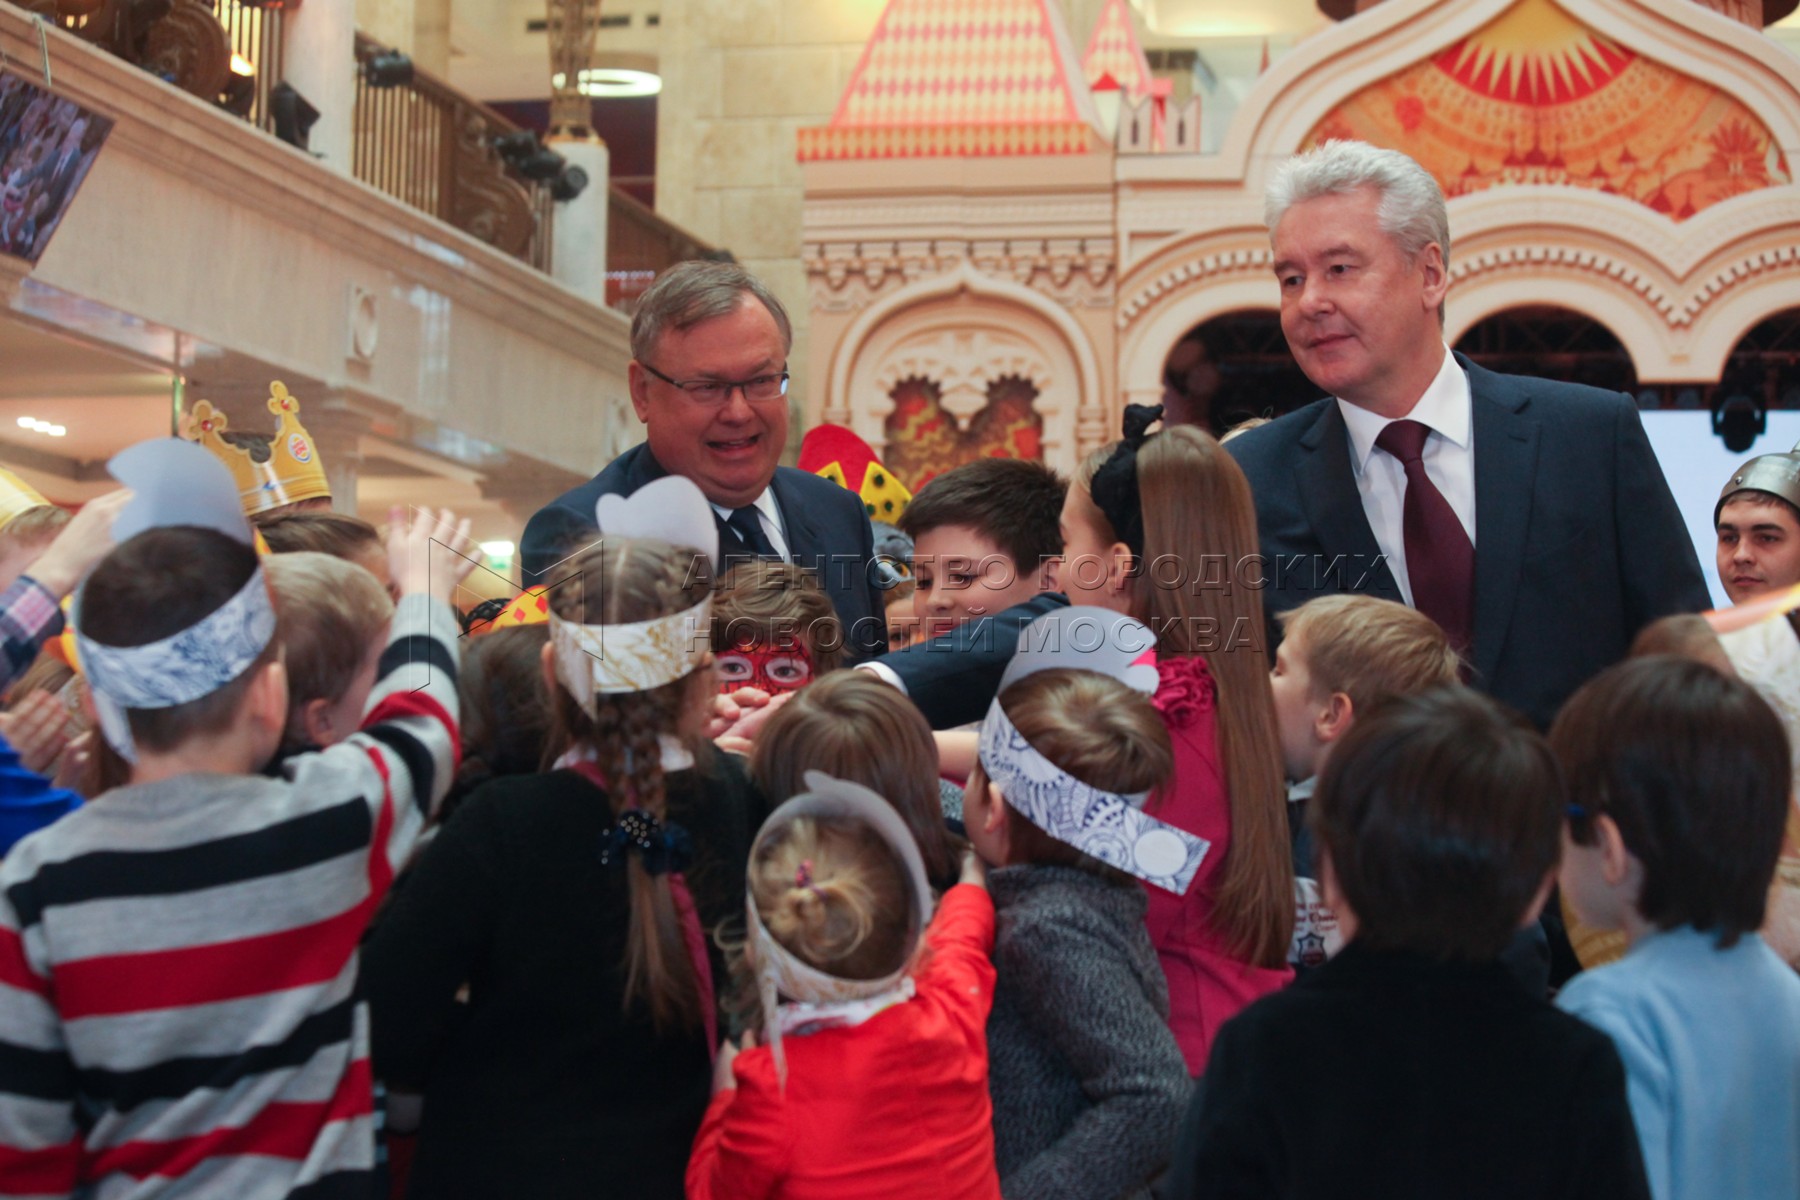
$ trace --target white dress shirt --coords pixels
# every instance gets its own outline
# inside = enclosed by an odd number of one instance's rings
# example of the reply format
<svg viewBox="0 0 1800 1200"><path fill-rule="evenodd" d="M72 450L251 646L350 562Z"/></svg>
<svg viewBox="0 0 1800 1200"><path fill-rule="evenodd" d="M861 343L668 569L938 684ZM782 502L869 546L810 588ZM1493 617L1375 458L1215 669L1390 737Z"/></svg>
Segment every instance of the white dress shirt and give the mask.
<svg viewBox="0 0 1800 1200"><path fill-rule="evenodd" d="M1476 524L1474 462L1471 397L1467 376L1446 347L1443 367L1405 418L1420 422L1431 429L1421 453L1424 470L1452 508L1474 546ZM1405 555L1403 520L1407 480L1401 460L1376 446L1376 440L1391 420L1340 399L1338 403L1349 433L1352 466L1367 519L1406 604L1414 604Z"/></svg>
<svg viewBox="0 0 1800 1200"><path fill-rule="evenodd" d="M771 486L766 488L751 504L757 511L762 529L771 546L783 561L792 562L792 556L786 537L781 513ZM736 510L713 503L711 506L721 519L728 521Z"/></svg>

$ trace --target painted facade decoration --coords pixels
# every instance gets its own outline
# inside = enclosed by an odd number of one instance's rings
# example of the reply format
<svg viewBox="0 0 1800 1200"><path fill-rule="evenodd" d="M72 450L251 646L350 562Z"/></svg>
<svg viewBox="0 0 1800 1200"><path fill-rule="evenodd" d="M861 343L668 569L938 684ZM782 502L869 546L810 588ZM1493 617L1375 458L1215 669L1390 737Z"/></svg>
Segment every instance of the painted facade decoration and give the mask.
<svg viewBox="0 0 1800 1200"><path fill-rule="evenodd" d="M1521 183L1594 188L1631 199L1679 221L1747 191L1793 182L1786 156L1769 129L1745 104L1725 91L1664 65L1582 24L1551 0L1521 0L1492 23L1440 52L1353 95L1320 121L1305 140L1308 146L1332 139L1361 140L1402 149L1432 170L1450 197Z"/></svg>
<svg viewBox="0 0 1800 1200"><path fill-rule="evenodd" d="M1712 385L1746 332L1800 299L1800 190L1792 171L1800 145L1800 60L1761 33L1761 12L1697 0L1382 0L1301 43L1260 77L1216 148L1200 152L1192 103L1174 110L1134 75L1142 58L1123 2L1107 3L1079 61L1057 4L1024 0L891 0L830 125L799 132L806 192L803 220L812 309L810 419L847 424L916 483L977 454L1037 455L1063 471L1115 435L1123 404L1160 402L1174 351L1204 322L1278 307L1260 201L1270 166L1325 137L1351 136L1408 151L1437 174L1449 196L1453 247L1447 340L1494 313L1553 302L1599 322L1623 344L1641 383Z"/></svg>

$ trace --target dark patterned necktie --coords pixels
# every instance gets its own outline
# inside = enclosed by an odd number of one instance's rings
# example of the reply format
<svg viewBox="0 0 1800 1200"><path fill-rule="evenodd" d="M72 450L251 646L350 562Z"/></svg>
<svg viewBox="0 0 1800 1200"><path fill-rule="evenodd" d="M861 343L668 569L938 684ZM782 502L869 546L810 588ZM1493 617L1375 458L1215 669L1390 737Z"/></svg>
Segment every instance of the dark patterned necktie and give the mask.
<svg viewBox="0 0 1800 1200"><path fill-rule="evenodd" d="M760 558L781 560L782 556L778 554L764 532L758 510L752 505L734 510L725 523L733 533L744 550Z"/></svg>
<svg viewBox="0 0 1800 1200"><path fill-rule="evenodd" d="M1438 623L1458 650L1467 651L1472 643L1474 548L1454 510L1427 474L1421 456L1430 428L1418 421L1400 420L1386 425L1375 444L1402 462L1407 482L1403 507L1404 553L1415 607Z"/></svg>

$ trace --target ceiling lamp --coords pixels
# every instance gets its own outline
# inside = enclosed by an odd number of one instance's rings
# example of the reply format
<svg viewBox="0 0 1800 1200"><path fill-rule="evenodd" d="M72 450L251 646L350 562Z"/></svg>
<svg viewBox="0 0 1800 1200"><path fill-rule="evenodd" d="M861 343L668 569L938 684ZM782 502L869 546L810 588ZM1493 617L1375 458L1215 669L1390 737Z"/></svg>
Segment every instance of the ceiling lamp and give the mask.
<svg viewBox="0 0 1800 1200"><path fill-rule="evenodd" d="M653 72L622 68L589 68L580 72L580 93L595 98L615 98L658 95L662 89L662 78ZM557 73L552 76L553 87L560 90L565 84L565 74Z"/></svg>

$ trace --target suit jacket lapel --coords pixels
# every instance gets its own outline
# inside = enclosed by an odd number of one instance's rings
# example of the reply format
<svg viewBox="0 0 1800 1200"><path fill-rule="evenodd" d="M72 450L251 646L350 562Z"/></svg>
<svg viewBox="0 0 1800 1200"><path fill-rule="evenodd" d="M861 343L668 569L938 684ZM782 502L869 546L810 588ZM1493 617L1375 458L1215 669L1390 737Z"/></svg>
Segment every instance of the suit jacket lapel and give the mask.
<svg viewBox="0 0 1800 1200"><path fill-rule="evenodd" d="M782 468L778 466L771 485L780 510L790 557L795 563L819 570L821 581L829 577L829 572L815 561L821 541L807 513L805 505L795 496Z"/></svg>
<svg viewBox="0 0 1800 1200"><path fill-rule="evenodd" d="M1524 414L1530 399L1525 389L1500 376L1476 366L1458 354L1471 384L1476 496L1474 665L1478 679L1491 679L1508 634L1515 603L1529 525L1537 462L1539 425Z"/></svg>
<svg viewBox="0 0 1800 1200"><path fill-rule="evenodd" d="M1318 419L1298 440L1303 452L1295 458L1294 474L1307 519L1319 543L1319 553L1328 563L1342 556L1349 564L1343 587L1399 602L1399 590L1384 560L1366 515L1351 464L1348 431L1336 400L1327 400Z"/></svg>

